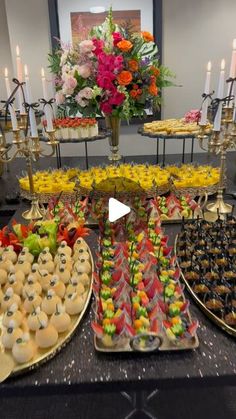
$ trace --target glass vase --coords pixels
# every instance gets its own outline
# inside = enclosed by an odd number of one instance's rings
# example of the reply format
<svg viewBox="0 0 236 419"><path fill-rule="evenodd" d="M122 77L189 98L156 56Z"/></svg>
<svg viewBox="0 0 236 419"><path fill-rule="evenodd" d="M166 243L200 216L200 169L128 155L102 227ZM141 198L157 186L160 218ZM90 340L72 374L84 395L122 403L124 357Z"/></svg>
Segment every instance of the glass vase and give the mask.
<svg viewBox="0 0 236 419"><path fill-rule="evenodd" d="M111 130L111 135L109 138L109 142L111 153L111 155L107 158L111 161L118 161L122 158L119 152L119 144L121 117L108 115L106 117L105 115L106 127Z"/></svg>

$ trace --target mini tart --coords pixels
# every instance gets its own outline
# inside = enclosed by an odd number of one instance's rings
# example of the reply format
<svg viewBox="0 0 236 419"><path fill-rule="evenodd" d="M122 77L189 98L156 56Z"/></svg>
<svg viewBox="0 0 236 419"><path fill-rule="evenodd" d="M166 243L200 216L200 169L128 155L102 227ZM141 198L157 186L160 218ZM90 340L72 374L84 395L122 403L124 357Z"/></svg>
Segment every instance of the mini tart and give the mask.
<svg viewBox="0 0 236 419"><path fill-rule="evenodd" d="M70 271L64 267L64 265L59 264L56 269L56 273L61 281L66 285L67 283L68 285L71 275Z"/></svg>
<svg viewBox="0 0 236 419"><path fill-rule="evenodd" d="M23 333L22 329L9 327L10 328L5 329L1 337L1 341L5 349L11 349L13 346L16 340L22 336L23 334Z"/></svg>
<svg viewBox="0 0 236 419"><path fill-rule="evenodd" d="M7 311L6 311L3 317L2 323L6 328L10 327L11 321L14 320L14 324L17 329L20 325L21 326L23 319L23 314L17 309L17 305L16 308L16 310L13 304Z"/></svg>
<svg viewBox="0 0 236 419"><path fill-rule="evenodd" d="M59 247L58 248L57 253L62 254L60 253L67 254L69 256L73 255L72 254L72 249L67 245L66 241L62 241Z"/></svg>
<svg viewBox="0 0 236 419"><path fill-rule="evenodd" d="M77 273L84 273L89 274L91 271L91 264L87 261L84 259L82 259L75 262L74 268Z"/></svg>
<svg viewBox="0 0 236 419"><path fill-rule="evenodd" d="M8 288L2 298L1 303L1 307L4 313L7 309L15 303L18 305L16 306L20 306L21 300L21 298L16 294L14 294L12 288ZM12 291L8 291L11 290L12 290Z"/></svg>
<svg viewBox="0 0 236 419"><path fill-rule="evenodd" d="M73 281L72 279L71 284L68 285L66 289L66 293L67 295L72 294L75 292L79 295L80 295L84 294L85 290L85 289L84 285L80 282L75 280Z"/></svg>
<svg viewBox="0 0 236 419"><path fill-rule="evenodd" d="M31 340L24 341L21 337L17 339L12 348L12 355L16 362L20 364L28 362L34 357L35 353L35 346Z"/></svg>
<svg viewBox="0 0 236 419"><path fill-rule="evenodd" d="M63 298L65 294L66 290L65 284L61 281L59 279L57 275L53 275L51 280L50 283L50 289L52 289L58 297Z"/></svg>
<svg viewBox="0 0 236 419"><path fill-rule="evenodd" d="M71 323L71 319L68 313L56 311L51 317L50 322L55 328L56 329L58 333L62 333L69 329Z"/></svg>
<svg viewBox="0 0 236 419"><path fill-rule="evenodd" d="M17 281L15 274L11 274L9 275L8 276L8 281L6 285L5 283L5 290L10 287L12 288L15 294L20 295L22 294L23 285L22 281Z"/></svg>
<svg viewBox="0 0 236 419"><path fill-rule="evenodd" d="M31 272L31 266L30 262L26 261L23 261L19 260L15 266L16 271L20 270L21 271L25 274L25 276L29 275Z"/></svg>
<svg viewBox="0 0 236 419"><path fill-rule="evenodd" d="M26 247L24 247L20 253L18 259L19 261L19 258L22 258L22 260L25 260L31 263L32 264L34 260L34 256L30 253L28 248Z"/></svg>
<svg viewBox="0 0 236 419"><path fill-rule="evenodd" d="M43 298L42 304L41 306L43 311L48 315L50 315L54 313L58 304L61 304L61 298L57 296L54 292L49 292L52 290L49 290L47 295Z"/></svg>
<svg viewBox="0 0 236 419"><path fill-rule="evenodd" d="M48 271L51 275L53 273L55 268L54 263L53 261L49 259L49 260L45 258L42 258L39 264L39 268L40 270L44 270L44 269Z"/></svg>
<svg viewBox="0 0 236 419"><path fill-rule="evenodd" d="M16 271L14 266L12 266L11 270L10 268L9 276L14 274L17 281L21 281L23 284L25 280L25 275L23 271L20 270Z"/></svg>
<svg viewBox="0 0 236 419"><path fill-rule="evenodd" d="M40 328L42 324L47 324L48 320L48 318L47 314L42 311L38 310L38 313L36 309L28 316L27 321L28 326L31 331L35 331L39 329Z"/></svg>
<svg viewBox="0 0 236 419"><path fill-rule="evenodd" d="M56 343L58 339L58 333L54 326L53 325L49 323L46 327L42 327L36 331L35 336L35 341L39 348L48 348L56 344Z"/></svg>
<svg viewBox="0 0 236 419"><path fill-rule="evenodd" d="M0 285L4 285L7 281L8 277L7 271L4 269L0 268Z"/></svg>
<svg viewBox="0 0 236 419"><path fill-rule="evenodd" d="M2 254L5 259L6 257L6 259L11 261L14 265L16 263L17 259L17 255L12 245L5 247Z"/></svg>
<svg viewBox="0 0 236 419"><path fill-rule="evenodd" d="M30 313L39 306L40 306L41 302L42 302L42 298L37 294L35 293L31 293L33 294L28 295L24 302L23 306L26 312L29 313Z"/></svg>
<svg viewBox="0 0 236 419"><path fill-rule="evenodd" d="M85 300L83 295L80 296L76 293L72 293L74 294L69 294L65 296L65 300L64 302L66 310L67 313L71 315L75 315L80 313L82 310L83 309Z"/></svg>

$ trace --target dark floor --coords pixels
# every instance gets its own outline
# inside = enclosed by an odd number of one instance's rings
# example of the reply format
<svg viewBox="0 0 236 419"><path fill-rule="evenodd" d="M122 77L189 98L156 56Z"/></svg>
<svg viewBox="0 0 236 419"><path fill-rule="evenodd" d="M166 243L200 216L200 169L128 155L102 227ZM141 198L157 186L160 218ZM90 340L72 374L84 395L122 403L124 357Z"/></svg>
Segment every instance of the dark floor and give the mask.
<svg viewBox="0 0 236 419"><path fill-rule="evenodd" d="M125 419L132 409L128 401L119 393L109 393L105 394L67 395L66 396L35 397L28 399L17 398L11 399L0 398L0 415L1 419L61 419L66 417L68 419L114 419ZM231 387L223 388L204 388L201 390L192 389L164 391L159 391L153 399L148 404L147 408L154 418L161 419L236 419L236 389ZM148 417L142 412L131 417L135 419L145 419Z"/></svg>

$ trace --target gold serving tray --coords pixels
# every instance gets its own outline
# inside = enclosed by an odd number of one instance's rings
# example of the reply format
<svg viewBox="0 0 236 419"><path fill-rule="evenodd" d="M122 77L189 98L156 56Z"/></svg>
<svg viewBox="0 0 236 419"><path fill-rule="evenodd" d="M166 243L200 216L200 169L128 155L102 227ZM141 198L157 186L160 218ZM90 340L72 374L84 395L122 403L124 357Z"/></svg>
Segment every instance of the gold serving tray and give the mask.
<svg viewBox="0 0 236 419"><path fill-rule="evenodd" d="M82 311L79 315L70 316L71 318L71 324L69 330L63 333L60 333L56 345L48 349L37 349L36 353L33 359L29 362L22 364L16 364L11 354L11 350L5 350L1 343L1 333L0 336L0 382L3 382L7 377L16 375L27 372L36 368L43 364L51 359L65 347L72 337L80 323L85 313L91 298L93 281L92 280L92 273L94 270L94 263L92 255L90 248L88 248L90 256L91 263L90 286L88 290L87 298ZM2 324L3 314L0 317L0 333L2 329Z"/></svg>
<svg viewBox="0 0 236 419"><path fill-rule="evenodd" d="M188 291L194 300L201 309L206 315L209 319L210 319L218 326L223 330L229 334L234 337L236 337L236 329L228 325L221 319L209 310L194 292L188 282L185 278L184 274L183 274L178 262L178 257L177 260L177 265L179 268L181 273L181 277ZM177 244L178 236L177 234L175 241L174 249L175 253L176 257L177 255Z"/></svg>

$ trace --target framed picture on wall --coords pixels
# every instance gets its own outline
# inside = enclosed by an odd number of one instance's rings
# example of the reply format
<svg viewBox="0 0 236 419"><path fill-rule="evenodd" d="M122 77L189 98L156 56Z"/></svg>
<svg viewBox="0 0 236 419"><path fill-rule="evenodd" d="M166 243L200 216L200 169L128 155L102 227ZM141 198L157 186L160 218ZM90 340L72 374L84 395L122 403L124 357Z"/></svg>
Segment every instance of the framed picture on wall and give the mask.
<svg viewBox="0 0 236 419"><path fill-rule="evenodd" d="M135 2L127 0L119 0L119 2L113 2L110 0L102 0L98 7L94 7L94 0L88 0L84 2L81 0L48 0L51 35L51 40L52 48L55 48L59 39L66 44L70 43L75 44L83 39L86 39L92 27L101 25L104 21L111 5L114 23L124 26L129 25L130 30L136 32L144 30L153 33L155 41L158 47L159 62L162 63L162 0L136 0ZM141 121L156 119L160 119L161 111L154 116L149 111L147 117ZM131 123L140 123L140 118L132 118Z"/></svg>

